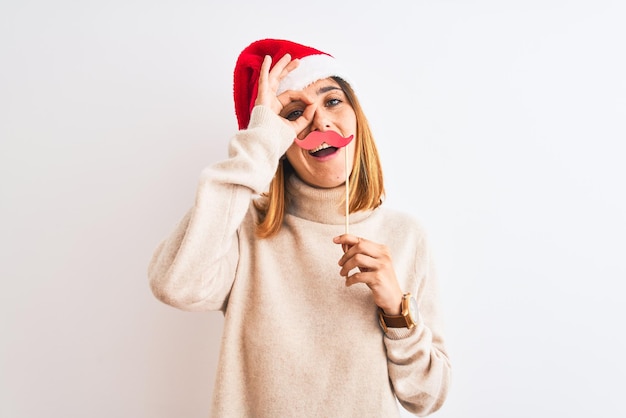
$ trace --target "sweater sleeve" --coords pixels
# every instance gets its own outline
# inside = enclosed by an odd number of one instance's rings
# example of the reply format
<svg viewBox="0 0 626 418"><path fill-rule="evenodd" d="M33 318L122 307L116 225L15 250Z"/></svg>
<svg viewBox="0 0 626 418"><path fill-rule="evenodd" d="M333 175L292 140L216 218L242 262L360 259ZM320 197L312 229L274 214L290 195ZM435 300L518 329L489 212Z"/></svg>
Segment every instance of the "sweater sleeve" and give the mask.
<svg viewBox="0 0 626 418"><path fill-rule="evenodd" d="M169 305L185 310L194 311L223 309L234 279L238 261L239 249L237 232L249 208L253 196L264 191L274 175L280 158L295 138L295 132L267 107L258 106L253 109L248 129L239 131L229 142L228 158L203 170L198 185L194 204L170 235L156 248L148 267L148 277L151 289L156 298Z"/></svg>
<svg viewBox="0 0 626 418"><path fill-rule="evenodd" d="M416 294L419 310L419 317L417 325L411 329L401 328L389 328L384 337L384 342L387 350L388 368L390 379L397 397L402 406L412 413L418 416L426 416L438 410L443 404L447 395L451 374L451 367L445 347L442 334L442 321L439 306L435 268L430 254L426 254L423 260L428 264L423 270L423 276L419 282Z"/></svg>

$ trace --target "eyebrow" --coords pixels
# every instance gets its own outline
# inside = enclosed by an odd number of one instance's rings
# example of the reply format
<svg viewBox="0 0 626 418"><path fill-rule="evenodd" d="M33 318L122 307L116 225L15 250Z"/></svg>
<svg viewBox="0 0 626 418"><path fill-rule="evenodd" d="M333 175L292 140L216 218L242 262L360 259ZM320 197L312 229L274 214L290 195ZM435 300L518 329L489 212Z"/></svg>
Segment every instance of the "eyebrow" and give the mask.
<svg viewBox="0 0 626 418"><path fill-rule="evenodd" d="M337 90L344 91L339 87L331 85L323 87L322 87L318 89L316 93L319 95L328 92L328 91Z"/></svg>
<svg viewBox="0 0 626 418"><path fill-rule="evenodd" d="M329 85L330 86L326 86L319 88L316 92L316 94L319 95L323 94L329 91L338 90L344 92L342 91L344 90L337 86ZM289 104L296 103L302 103L302 100L294 100L289 103Z"/></svg>

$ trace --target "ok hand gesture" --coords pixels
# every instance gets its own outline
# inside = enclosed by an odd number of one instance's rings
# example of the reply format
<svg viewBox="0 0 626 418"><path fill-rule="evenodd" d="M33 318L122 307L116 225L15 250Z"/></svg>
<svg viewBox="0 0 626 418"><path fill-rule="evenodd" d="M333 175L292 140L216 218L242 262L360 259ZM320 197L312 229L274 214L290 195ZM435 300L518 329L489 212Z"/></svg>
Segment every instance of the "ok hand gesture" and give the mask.
<svg viewBox="0 0 626 418"><path fill-rule="evenodd" d="M286 53L274 66L271 70L272 58L268 55L266 55L262 64L259 77L257 97L255 101L255 105L264 105L272 109L276 114L280 114L284 106L294 101L302 101L306 106L301 117L294 120L290 120L284 119L286 123L292 127L298 135L310 122L315 112L315 107L312 100L302 91L286 91L277 96L277 92L280 82L292 71L299 65L299 59L292 60L290 55Z"/></svg>

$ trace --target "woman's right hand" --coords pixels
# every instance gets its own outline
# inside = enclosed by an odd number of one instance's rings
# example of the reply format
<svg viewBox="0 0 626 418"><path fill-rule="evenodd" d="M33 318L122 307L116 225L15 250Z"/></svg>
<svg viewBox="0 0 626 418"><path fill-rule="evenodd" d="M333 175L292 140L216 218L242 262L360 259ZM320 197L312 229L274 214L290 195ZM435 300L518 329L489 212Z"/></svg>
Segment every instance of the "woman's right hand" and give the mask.
<svg viewBox="0 0 626 418"><path fill-rule="evenodd" d="M285 77L299 65L299 59L292 60L290 54L286 54L270 69L272 62L271 56L266 55L262 64L258 82L257 97L255 101L255 105L264 105L272 109L276 114L280 115L284 107L290 103L296 101L302 102L305 107L301 116L294 120L283 119L285 122L295 130L296 134L300 133L310 122L315 112L315 107L312 100L302 91L297 91L289 90L277 95L277 91L280 83Z"/></svg>

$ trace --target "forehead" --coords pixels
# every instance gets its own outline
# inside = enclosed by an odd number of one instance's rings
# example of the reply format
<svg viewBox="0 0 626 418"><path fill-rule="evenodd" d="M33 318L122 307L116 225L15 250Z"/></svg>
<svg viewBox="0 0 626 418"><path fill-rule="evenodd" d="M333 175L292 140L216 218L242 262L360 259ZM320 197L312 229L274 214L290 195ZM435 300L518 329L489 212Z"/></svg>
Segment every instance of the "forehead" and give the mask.
<svg viewBox="0 0 626 418"><path fill-rule="evenodd" d="M334 79L329 77L330 78L321 79L311 84L302 90L308 93L312 93L318 95L323 94L329 91L343 91L339 85Z"/></svg>

